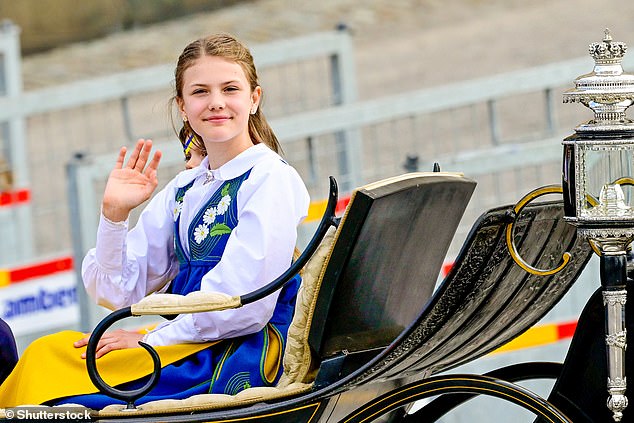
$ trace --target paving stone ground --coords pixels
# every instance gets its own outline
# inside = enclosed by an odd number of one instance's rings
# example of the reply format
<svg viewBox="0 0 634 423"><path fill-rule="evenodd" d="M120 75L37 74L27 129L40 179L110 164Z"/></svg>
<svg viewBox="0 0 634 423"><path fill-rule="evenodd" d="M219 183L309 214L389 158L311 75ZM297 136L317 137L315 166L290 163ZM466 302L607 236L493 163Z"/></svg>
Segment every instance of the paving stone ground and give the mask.
<svg viewBox="0 0 634 423"><path fill-rule="evenodd" d="M369 97L449 82L583 56L589 42L601 40L605 26L611 29L616 39L634 44L634 27L630 24L634 12L634 2L618 1L609 4L588 0L450 0L256 0L210 13L203 13L135 30L119 33L97 40L73 45L25 58L23 65L25 88L30 89L156 64L173 63L182 49L189 41L215 31L229 31L248 43L257 43L331 29L341 22L346 23L352 31L356 50L361 97Z"/></svg>

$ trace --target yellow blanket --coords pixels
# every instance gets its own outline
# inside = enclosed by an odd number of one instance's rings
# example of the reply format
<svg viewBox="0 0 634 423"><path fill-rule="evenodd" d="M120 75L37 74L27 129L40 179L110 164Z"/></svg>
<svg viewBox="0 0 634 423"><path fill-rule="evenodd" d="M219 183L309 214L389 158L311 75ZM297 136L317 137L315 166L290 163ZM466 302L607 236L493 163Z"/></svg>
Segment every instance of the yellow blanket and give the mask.
<svg viewBox="0 0 634 423"><path fill-rule="evenodd" d="M0 407L10 407L39 404L58 398L98 392L90 380L86 368L86 361L80 357L87 347L75 348L72 343L84 337L81 332L65 331L37 339L25 350L15 369L0 387ZM138 379L151 373L153 368L152 360L148 352L139 347L130 349L112 351L97 360L98 372L106 382L112 386ZM208 347L214 343L185 344L155 348L161 359L161 366L168 365Z"/></svg>

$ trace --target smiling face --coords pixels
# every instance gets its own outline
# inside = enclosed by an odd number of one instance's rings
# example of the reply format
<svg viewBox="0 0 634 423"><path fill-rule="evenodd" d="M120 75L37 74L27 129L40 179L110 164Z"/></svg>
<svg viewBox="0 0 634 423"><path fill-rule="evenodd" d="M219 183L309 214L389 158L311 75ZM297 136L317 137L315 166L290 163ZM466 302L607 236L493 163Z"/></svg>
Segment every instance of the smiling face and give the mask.
<svg viewBox="0 0 634 423"><path fill-rule="evenodd" d="M242 68L238 63L221 57L205 55L197 59L183 73L181 92L183 96L176 99L182 115L186 117L193 130L201 137L210 156L219 160L211 165L219 166L241 152L253 145L248 129L250 112L258 106L262 90L258 86L252 91Z"/></svg>

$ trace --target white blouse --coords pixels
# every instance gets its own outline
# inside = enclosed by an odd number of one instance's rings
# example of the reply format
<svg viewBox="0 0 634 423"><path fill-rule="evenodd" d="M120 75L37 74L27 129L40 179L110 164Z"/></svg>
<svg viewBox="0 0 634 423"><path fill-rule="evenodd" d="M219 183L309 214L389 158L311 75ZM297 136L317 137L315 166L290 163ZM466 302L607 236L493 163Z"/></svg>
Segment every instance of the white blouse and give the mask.
<svg viewBox="0 0 634 423"><path fill-rule="evenodd" d="M194 184L185 194L180 211L179 235L185 253L189 254L188 227L197 212L224 182L239 176L252 168L249 177L242 183L237 194L238 223L229 236L223 256L217 265L204 276L201 282L201 290L236 295L242 295L255 290L274 280L290 266L297 237L297 227L306 216L310 200L305 186L297 172L264 144L256 144L216 170L208 170L207 158L196 168L181 172L162 190L155 195L141 214L135 227L128 232L128 222L111 222L102 215L98 227L96 247L88 252L82 263L83 280L88 293L101 305L114 309L132 305L151 293L165 291L178 272L179 266L174 249L174 224L177 207L175 196L177 190L194 180ZM261 330L271 318L279 292L236 310L179 315L175 319L161 323L145 337L146 342L154 346L209 341L250 334Z"/></svg>

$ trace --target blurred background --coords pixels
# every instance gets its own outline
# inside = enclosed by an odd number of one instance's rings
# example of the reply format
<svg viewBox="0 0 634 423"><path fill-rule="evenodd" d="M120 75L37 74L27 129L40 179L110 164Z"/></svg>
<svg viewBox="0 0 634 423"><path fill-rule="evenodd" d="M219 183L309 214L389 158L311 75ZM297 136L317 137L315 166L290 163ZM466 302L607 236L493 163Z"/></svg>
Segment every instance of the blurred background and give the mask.
<svg viewBox="0 0 634 423"><path fill-rule="evenodd" d="M23 54L27 55L42 52L75 43L101 38L115 33L139 28L200 12L213 11L239 3L247 3L246 0L116 0L84 2L78 3L71 0L25 0L23 1L3 1L0 5L0 15L13 21L22 28L21 45Z"/></svg>
<svg viewBox="0 0 634 423"><path fill-rule="evenodd" d="M105 311L89 305L75 271L85 251L93 246L101 192L119 146L133 144L138 137L153 138L166 155L159 175L163 184L183 168L182 155L172 127L169 105L175 60L188 42L213 32L230 31L252 48L265 94L264 111L281 140L286 156L308 184L313 202L311 215L301 229L302 243L309 237L326 196L328 175L336 175L345 197L356 186L413 170L431 170L435 161L445 170L462 172L479 183L447 258L449 265L474 221L485 209L515 202L534 187L561 182L561 140L592 115L580 105L562 104L561 95L577 76L592 71L593 62L587 53L588 43L600 41L609 27L615 40L634 44L632 1L608 6L587 0L333 0L309 1L271 0L118 0L79 2L72 0L0 0L0 312L14 329L21 349L40 335L65 328L90 330ZM569 338L483 359L469 369L479 372L522 357L563 359ZM589 277L583 279L543 324L570 323L599 282L592 262ZM476 421L479 412L491 420L491 408L479 405L445 418L445 422ZM626 54L625 70L634 64Z"/></svg>

